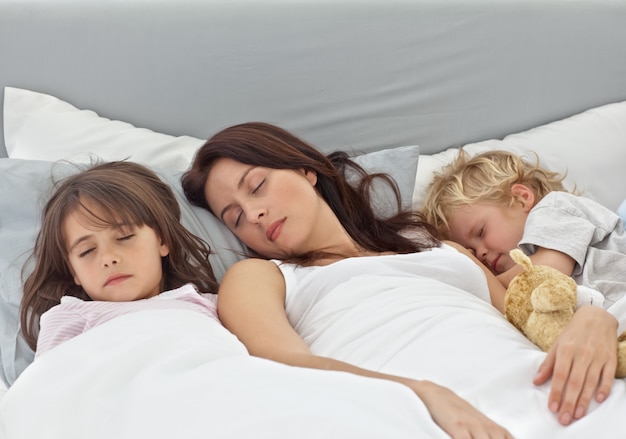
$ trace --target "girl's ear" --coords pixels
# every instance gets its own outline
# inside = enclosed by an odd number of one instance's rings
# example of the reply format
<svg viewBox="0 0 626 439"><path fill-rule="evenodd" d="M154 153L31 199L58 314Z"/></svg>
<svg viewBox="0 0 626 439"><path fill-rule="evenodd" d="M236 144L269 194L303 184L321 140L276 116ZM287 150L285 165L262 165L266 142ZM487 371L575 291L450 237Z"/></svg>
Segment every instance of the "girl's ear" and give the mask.
<svg viewBox="0 0 626 439"><path fill-rule="evenodd" d="M511 192L514 199L518 202L520 202L523 208L526 212L530 211L535 205L535 195L531 188L521 183L516 183L511 188Z"/></svg>
<svg viewBox="0 0 626 439"><path fill-rule="evenodd" d="M69 269L73 277L74 282L77 286L81 286L81 284L80 280L76 275L73 269L70 264Z"/></svg>
<svg viewBox="0 0 626 439"><path fill-rule="evenodd" d="M169 254L169 248L167 244L163 243L162 239L161 241L160 250L160 256L163 257L168 256Z"/></svg>

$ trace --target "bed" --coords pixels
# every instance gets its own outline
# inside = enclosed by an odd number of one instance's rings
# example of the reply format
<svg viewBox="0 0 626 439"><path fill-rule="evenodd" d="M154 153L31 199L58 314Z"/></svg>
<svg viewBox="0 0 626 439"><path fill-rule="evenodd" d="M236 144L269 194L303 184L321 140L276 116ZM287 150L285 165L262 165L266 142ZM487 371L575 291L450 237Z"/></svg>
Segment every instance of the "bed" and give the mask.
<svg viewBox="0 0 626 439"><path fill-rule="evenodd" d="M566 183L618 212L625 212L626 172L626 2L618 0L336 0L332 2L316 0L157 0L98 1L94 0L0 0L0 91L3 104L0 131L0 438L218 437L316 438L447 437L432 421L422 403L400 385L338 373L294 368L249 356L237 339L219 324L176 312L144 313L131 319L120 318L69 341L36 361L20 335L18 321L22 268L37 232L39 211L50 189L50 178L75 169L60 160L131 159L150 165L177 191L186 227L207 240L215 251L212 261L219 278L240 256L241 244L209 214L186 203L178 179L204 139L225 126L252 120L271 122L293 131L324 150L346 149L369 170L388 171L398 180L404 205L419 208L432 173L450 160L461 146L471 152L498 147L540 156L542 163L568 173ZM544 354L517 333L489 304L461 291L447 292L425 281L415 285L397 285L399 308L405 295L418 290L424 299L412 311L413 327L391 325L385 338L364 337L376 328L362 325L364 315L383 314L374 293L357 314L343 323L339 338L312 340L317 350L376 369L430 379L449 386L509 429L518 438L622 437L621 414L626 413L626 382L618 379L607 402L592 406L588 417L562 428L545 408L548 386L533 387L531 379ZM366 294L378 278L356 279L344 288ZM626 304L617 302L611 310L626 330ZM380 346L398 345L392 357ZM389 209L383 192L380 209Z"/></svg>

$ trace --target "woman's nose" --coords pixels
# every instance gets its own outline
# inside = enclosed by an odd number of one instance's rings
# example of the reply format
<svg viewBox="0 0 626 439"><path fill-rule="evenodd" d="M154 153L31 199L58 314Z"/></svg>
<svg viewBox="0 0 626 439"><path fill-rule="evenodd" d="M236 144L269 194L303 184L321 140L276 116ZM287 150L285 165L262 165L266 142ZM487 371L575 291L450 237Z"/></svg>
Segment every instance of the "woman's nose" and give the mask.
<svg viewBox="0 0 626 439"><path fill-rule="evenodd" d="M260 206L249 206L245 211L246 216L249 222L254 224L258 223L267 215L267 211L264 207Z"/></svg>

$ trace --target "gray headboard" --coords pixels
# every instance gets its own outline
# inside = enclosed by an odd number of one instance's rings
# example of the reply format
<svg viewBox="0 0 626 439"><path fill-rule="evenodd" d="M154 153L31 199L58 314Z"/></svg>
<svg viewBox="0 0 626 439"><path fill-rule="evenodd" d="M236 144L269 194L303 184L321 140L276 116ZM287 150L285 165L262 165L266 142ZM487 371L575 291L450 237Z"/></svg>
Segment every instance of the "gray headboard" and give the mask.
<svg viewBox="0 0 626 439"><path fill-rule="evenodd" d="M7 85L56 95L78 107L91 109L106 117L167 133L205 138L227 125L252 120L269 121L294 130L325 150L346 147L361 151L419 143L423 152L435 152L450 146L501 136L561 118L601 104L626 100L626 0L496 0L474 1L430 0L291 0L135 0L113 1L91 0L0 0L0 92ZM2 142L0 156L7 156Z"/></svg>

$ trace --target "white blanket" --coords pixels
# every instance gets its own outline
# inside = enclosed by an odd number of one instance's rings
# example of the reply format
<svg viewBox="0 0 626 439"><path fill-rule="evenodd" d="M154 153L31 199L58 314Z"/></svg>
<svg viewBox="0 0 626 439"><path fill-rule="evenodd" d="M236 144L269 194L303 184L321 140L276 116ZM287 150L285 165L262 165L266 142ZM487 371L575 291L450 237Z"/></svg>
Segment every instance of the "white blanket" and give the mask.
<svg viewBox="0 0 626 439"><path fill-rule="evenodd" d="M623 416L626 412L626 384L624 380L617 380L608 399L602 404L593 403L587 416L567 427L561 426L547 407L549 383L538 387L532 384L532 379L545 355L525 338L490 305L469 294L437 281L424 278L409 279L400 277L366 275L354 278L336 288L324 298L309 308L296 324L315 353L340 359L368 368L389 373L431 380L451 388L496 421L507 427L516 438L624 438Z"/></svg>
<svg viewBox="0 0 626 439"><path fill-rule="evenodd" d="M340 373L296 368L248 356L240 341L213 320L188 311L144 311L117 318L48 352L29 366L3 398L0 412L8 439L57 438L220 438L442 438L447 437L432 421L421 401L402 385ZM310 309L300 324L307 326L307 340L315 352L385 372L430 379L453 389L512 432L516 438L623 438L626 397L625 381L617 380L606 403L593 404L588 415L567 428L560 425L546 407L548 385L535 387L531 380L544 354L527 341L489 305L469 294L428 279L362 276L342 285Z"/></svg>
<svg viewBox="0 0 626 439"><path fill-rule="evenodd" d="M241 343L214 320L189 311L160 310L140 312L119 317L73 339L44 354L28 367L2 399L1 416L7 439L60 438L66 439L215 438L385 438L446 437L431 420L424 406L403 386L381 380L363 378L344 373L295 368L249 356Z"/></svg>

